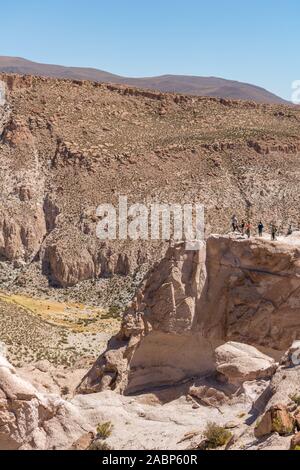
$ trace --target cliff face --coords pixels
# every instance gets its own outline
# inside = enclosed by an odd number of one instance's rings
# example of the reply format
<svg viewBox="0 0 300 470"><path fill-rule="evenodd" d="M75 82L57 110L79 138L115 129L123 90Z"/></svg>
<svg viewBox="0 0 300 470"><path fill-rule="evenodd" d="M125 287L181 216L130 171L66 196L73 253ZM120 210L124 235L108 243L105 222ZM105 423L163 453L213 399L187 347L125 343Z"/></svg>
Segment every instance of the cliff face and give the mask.
<svg viewBox="0 0 300 470"><path fill-rule="evenodd" d="M96 209L100 203L118 204L118 195L127 195L129 204L161 202L178 203L201 203L205 206L207 234L227 231L230 218L234 211L241 217L263 218L268 224L274 217L278 223L299 222L300 196L295 192L299 179L299 148L300 112L298 108L278 105L261 105L249 102L158 93L121 86L75 81L49 79L26 76L0 75L0 79L6 83L6 102L0 109L0 255L2 261L24 265L24 271L33 261L49 281L61 286L72 286L83 280L110 276L115 274L132 275L145 260L150 266L165 254L164 243L116 241L102 243L96 237L97 216ZM71 239L73 250L69 250Z"/></svg>
<svg viewBox="0 0 300 470"><path fill-rule="evenodd" d="M282 351L288 348L293 341L299 337L300 305L300 233L295 233L293 237L282 239L274 243L263 240L237 241L229 238L211 237L207 244L207 291L203 301L205 314L198 317L199 325L205 336L221 338L227 338Z"/></svg>
<svg viewBox="0 0 300 470"><path fill-rule="evenodd" d="M155 386L175 383L193 377L212 373L215 369L215 347L228 341L236 341L253 345L277 358L300 336L300 254L299 233L292 237L273 243L268 240L241 240L229 237L212 236L200 252L186 252L184 244L169 248L166 256L147 276L134 301L125 313L121 330L118 336L112 339L106 352L98 360L79 388L80 392L86 393L110 388L129 393Z"/></svg>

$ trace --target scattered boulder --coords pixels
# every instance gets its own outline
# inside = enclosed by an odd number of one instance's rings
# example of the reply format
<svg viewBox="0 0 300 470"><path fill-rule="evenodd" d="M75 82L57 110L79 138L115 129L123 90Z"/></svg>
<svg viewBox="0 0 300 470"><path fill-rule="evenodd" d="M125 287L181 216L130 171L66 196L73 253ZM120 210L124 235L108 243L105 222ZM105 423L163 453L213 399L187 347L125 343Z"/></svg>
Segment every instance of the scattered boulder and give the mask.
<svg viewBox="0 0 300 470"><path fill-rule="evenodd" d="M300 450L300 433L297 434L292 438L291 443L290 450Z"/></svg>
<svg viewBox="0 0 300 470"><path fill-rule="evenodd" d="M298 430L300 431L300 408L297 408L297 409L294 415L295 423Z"/></svg>
<svg viewBox="0 0 300 470"><path fill-rule="evenodd" d="M253 347L248 345L233 342L229 342L217 348L215 352L216 360L216 371L223 377L225 377L227 382L233 385L239 386L245 382L265 378L271 378L276 371L277 365L273 359L263 354Z"/></svg>
<svg viewBox="0 0 300 470"><path fill-rule="evenodd" d="M192 386L189 390L189 395L194 398L200 401L199 402L208 406L217 407L227 402L228 398L225 393L212 387L204 386Z"/></svg>
<svg viewBox="0 0 300 470"><path fill-rule="evenodd" d="M272 433L277 433L281 436L289 435L293 433L295 428L295 421L292 415L288 411L286 406L280 404L278 405L274 405L266 412L262 418L258 423L255 429L255 438L261 438L268 435Z"/></svg>
<svg viewBox="0 0 300 470"><path fill-rule="evenodd" d="M92 432L82 435L76 442L74 442L70 450L73 451L83 451L88 450L91 445L96 437L95 434Z"/></svg>
<svg viewBox="0 0 300 470"><path fill-rule="evenodd" d="M300 341L299 340L295 341L294 341L292 345L287 352L283 357L281 361L281 365L283 365L287 367L295 367L299 365L300 365Z"/></svg>

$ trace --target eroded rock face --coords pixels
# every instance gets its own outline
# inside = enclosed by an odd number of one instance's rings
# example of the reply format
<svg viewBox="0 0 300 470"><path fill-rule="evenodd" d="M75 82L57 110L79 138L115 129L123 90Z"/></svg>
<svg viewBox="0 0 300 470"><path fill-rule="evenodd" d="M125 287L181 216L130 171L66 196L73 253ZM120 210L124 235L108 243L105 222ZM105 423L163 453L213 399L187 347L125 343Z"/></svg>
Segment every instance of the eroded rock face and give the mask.
<svg viewBox="0 0 300 470"><path fill-rule="evenodd" d="M112 388L121 392L132 392L160 384L179 382L187 377L206 373L214 369L214 348L211 342L207 340L199 333L194 331L196 308L198 297L201 293L205 282L205 247L199 252L185 251L185 244L169 248L165 257L146 277L136 296L135 300L125 313L119 334L110 342L107 352L99 358L92 370L84 379L78 390L82 393L96 392L108 388Z"/></svg>
<svg viewBox="0 0 300 470"><path fill-rule="evenodd" d="M86 248L78 251L72 246L62 248L61 246L53 244L47 248L45 258L49 263L52 280L64 287L68 287L76 285L78 282L90 279L95 276L95 268L92 256Z"/></svg>
<svg viewBox="0 0 300 470"><path fill-rule="evenodd" d="M230 237L213 236L208 239L207 246L198 252L185 251L185 243L170 247L164 259L147 275L132 304L125 313L120 333L109 346L108 351L102 355L78 389L82 393L101 390L111 387L122 392L133 392L151 386L174 383L192 376L199 376L214 371L214 349L227 341L236 341L267 350L276 357L280 356L300 334L300 257L299 236L295 236L274 244L268 240L241 240ZM275 362L250 348L243 346L240 352L231 350L232 364L225 365L221 353L219 366L234 384L264 376L270 377L276 368Z"/></svg>
<svg viewBox="0 0 300 470"><path fill-rule="evenodd" d="M9 450L16 450L27 445L31 448L41 449L45 447L46 434L44 428L46 422L51 420L58 412L63 402L57 397L47 397L38 393L36 389L30 384L19 377L16 373L15 369L7 362L5 358L0 357L0 449Z"/></svg>
<svg viewBox="0 0 300 470"><path fill-rule="evenodd" d="M12 261L17 260L21 260L28 261L32 260L39 251L44 238L46 234L46 226L43 211L41 207L38 207L33 210L27 209L28 211L26 218L23 214L21 214L12 218L2 210L0 214L0 257L4 260Z"/></svg>
<svg viewBox="0 0 300 470"><path fill-rule="evenodd" d="M272 348L283 351L289 348L294 339L300 338L300 284L299 280L300 264L300 247L298 234L294 234L294 238L275 243L265 240L256 239L240 241L227 237L210 237L207 243L207 279L208 287L204 304L204 315L198 315L199 324L203 329L205 335L211 337L226 337L240 342Z"/></svg>

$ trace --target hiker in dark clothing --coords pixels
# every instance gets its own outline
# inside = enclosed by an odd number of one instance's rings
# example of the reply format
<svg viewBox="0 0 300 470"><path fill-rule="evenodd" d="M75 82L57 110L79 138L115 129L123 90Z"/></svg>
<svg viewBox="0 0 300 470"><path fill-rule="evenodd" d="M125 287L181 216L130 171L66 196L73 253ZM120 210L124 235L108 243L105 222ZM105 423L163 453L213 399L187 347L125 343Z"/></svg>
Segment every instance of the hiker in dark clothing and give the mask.
<svg viewBox="0 0 300 470"><path fill-rule="evenodd" d="M291 223L288 228L287 236L289 236L293 234L293 231Z"/></svg>
<svg viewBox="0 0 300 470"><path fill-rule="evenodd" d="M239 231L238 224L238 220L235 214L232 218L232 227L234 234L237 231Z"/></svg>
<svg viewBox="0 0 300 470"><path fill-rule="evenodd" d="M248 238L249 240L251 236L251 224L249 220L248 223L246 225L246 234Z"/></svg>
<svg viewBox="0 0 300 470"><path fill-rule="evenodd" d="M276 235L277 237L278 230L277 226L275 224L271 224L271 239L272 241L276 241Z"/></svg>
<svg viewBox="0 0 300 470"><path fill-rule="evenodd" d="M259 237L262 237L263 235L264 226L262 222L260 221L258 225L258 229Z"/></svg>
<svg viewBox="0 0 300 470"><path fill-rule="evenodd" d="M245 232L245 221L243 220L241 221L240 230L242 235L244 236Z"/></svg>

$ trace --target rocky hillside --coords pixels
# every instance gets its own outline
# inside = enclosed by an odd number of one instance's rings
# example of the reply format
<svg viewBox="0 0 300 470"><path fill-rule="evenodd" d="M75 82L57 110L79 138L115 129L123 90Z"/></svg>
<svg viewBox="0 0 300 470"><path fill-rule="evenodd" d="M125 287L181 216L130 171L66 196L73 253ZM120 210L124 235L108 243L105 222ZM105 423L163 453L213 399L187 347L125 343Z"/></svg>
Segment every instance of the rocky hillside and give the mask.
<svg viewBox="0 0 300 470"><path fill-rule="evenodd" d="M61 80L2 74L1 79L7 86L6 104L0 108L0 200L0 236L1 276L3 286L34 292L59 286L69 290L81 282L85 283L90 298L102 278L135 276L142 266L146 269L162 256L166 248L162 242L122 242L102 243L94 236L97 222L96 209L100 203L117 203L119 195L127 195L130 203L168 202L172 203L197 202L206 205L206 233L228 231L230 217L234 211L241 217L250 217L255 224L260 217L268 224L274 219L285 227L289 221L298 226L300 197L296 190L299 180L300 112L297 108L278 105L260 105L256 103L151 92L123 86L77 81Z"/></svg>
<svg viewBox="0 0 300 470"><path fill-rule="evenodd" d="M21 58L0 56L0 72L50 77L55 78L62 78L82 80L90 80L105 83L113 83L167 92L189 94L199 96L209 96L233 99L253 100L259 103L273 103L282 104L287 103L286 101L263 88L245 83L213 77L207 77L176 75L166 75L154 77L140 78L136 78L124 77L112 74L104 71L91 68L69 67L37 63Z"/></svg>

